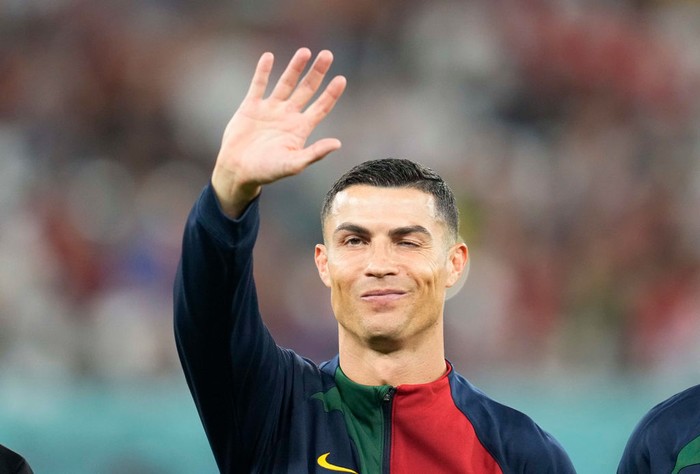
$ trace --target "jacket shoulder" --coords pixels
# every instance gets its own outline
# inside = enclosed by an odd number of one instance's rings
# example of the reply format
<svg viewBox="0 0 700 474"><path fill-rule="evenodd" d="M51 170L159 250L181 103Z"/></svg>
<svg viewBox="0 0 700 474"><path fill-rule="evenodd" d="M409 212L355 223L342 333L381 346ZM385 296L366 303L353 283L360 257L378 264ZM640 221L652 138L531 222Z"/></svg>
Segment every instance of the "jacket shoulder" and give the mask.
<svg viewBox="0 0 700 474"><path fill-rule="evenodd" d="M459 373L450 374L450 382L454 403L471 423L479 440L498 462L504 472L517 472L537 474L552 473L575 473L575 470L567 454L559 442L550 434L542 429L534 420L524 413L495 400L476 387Z"/></svg>
<svg viewBox="0 0 700 474"><path fill-rule="evenodd" d="M630 435L622 455L618 469L618 474L651 472L657 469L663 469L669 472L674 468L673 462L680 453L681 449L695 439L700 439L700 385L696 385L674 395L659 403L648 411L639 421Z"/></svg>

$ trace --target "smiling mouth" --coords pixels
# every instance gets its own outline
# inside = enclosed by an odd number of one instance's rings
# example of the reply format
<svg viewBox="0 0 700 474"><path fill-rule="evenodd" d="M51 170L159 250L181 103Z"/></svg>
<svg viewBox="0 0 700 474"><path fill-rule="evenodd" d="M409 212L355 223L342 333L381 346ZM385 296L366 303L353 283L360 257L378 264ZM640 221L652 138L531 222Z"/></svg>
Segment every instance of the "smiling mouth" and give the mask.
<svg viewBox="0 0 700 474"><path fill-rule="evenodd" d="M372 290L374 291L369 291L362 294L361 298L366 301L383 302L387 302L396 300L406 295L406 292L399 290Z"/></svg>

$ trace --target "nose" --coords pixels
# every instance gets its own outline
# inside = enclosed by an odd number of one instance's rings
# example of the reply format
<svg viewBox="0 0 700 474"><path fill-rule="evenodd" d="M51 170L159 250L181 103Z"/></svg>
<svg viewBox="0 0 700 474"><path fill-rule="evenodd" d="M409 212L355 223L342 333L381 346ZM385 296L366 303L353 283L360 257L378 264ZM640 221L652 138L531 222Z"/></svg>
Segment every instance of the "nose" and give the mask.
<svg viewBox="0 0 700 474"><path fill-rule="evenodd" d="M371 251L369 253L367 263L365 269L365 275L379 278L397 274L397 268L396 263L392 257L392 253L390 249L383 245L373 245Z"/></svg>

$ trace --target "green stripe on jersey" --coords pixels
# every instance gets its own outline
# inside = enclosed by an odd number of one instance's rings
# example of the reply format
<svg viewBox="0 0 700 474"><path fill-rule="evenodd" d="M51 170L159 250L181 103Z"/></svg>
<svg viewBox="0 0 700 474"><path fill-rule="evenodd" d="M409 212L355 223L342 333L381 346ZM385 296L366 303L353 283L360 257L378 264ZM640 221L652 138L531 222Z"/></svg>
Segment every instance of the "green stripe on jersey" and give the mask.
<svg viewBox="0 0 700 474"><path fill-rule="evenodd" d="M340 410L343 414L350 437L354 442L360 457L360 473L379 473L382 469L383 454L384 448L383 444L385 427L382 409L383 398L392 387L390 385L372 386L360 385L350 380L338 366L335 375L336 386L328 391L316 393L311 397L323 402L325 411Z"/></svg>
<svg viewBox="0 0 700 474"><path fill-rule="evenodd" d="M700 464L700 436L698 436L681 449L677 458L676 464L671 474L679 474L683 468L694 465Z"/></svg>

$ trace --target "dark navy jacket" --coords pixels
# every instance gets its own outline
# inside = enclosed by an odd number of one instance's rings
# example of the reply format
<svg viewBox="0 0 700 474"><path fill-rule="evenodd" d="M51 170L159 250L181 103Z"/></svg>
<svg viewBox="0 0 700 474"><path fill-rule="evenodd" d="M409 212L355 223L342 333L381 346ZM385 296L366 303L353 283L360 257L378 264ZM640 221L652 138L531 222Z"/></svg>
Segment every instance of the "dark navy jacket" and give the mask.
<svg viewBox="0 0 700 474"><path fill-rule="evenodd" d="M618 468L618 474L700 474L700 384L681 392L656 405L639 421L628 441Z"/></svg>

